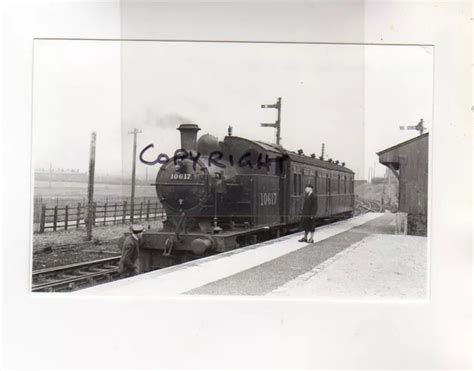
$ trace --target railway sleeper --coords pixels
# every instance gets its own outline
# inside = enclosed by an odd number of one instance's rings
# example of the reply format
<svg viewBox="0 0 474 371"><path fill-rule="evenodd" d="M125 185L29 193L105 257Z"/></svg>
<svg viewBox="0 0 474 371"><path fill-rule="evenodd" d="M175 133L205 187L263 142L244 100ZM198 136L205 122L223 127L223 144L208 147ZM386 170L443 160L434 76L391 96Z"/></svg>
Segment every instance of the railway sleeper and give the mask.
<svg viewBox="0 0 474 371"><path fill-rule="evenodd" d="M62 273L58 275L57 278L64 279L68 279L72 278L72 279L80 277L80 275L78 274L73 274L75 273L71 274Z"/></svg>
<svg viewBox="0 0 474 371"><path fill-rule="evenodd" d="M99 273L106 272L110 269L108 269L104 267L91 267L87 270L90 272L95 273Z"/></svg>
<svg viewBox="0 0 474 371"><path fill-rule="evenodd" d="M91 273L88 269L87 271L85 270L81 270L77 271L77 272L79 276L83 276L87 275Z"/></svg>

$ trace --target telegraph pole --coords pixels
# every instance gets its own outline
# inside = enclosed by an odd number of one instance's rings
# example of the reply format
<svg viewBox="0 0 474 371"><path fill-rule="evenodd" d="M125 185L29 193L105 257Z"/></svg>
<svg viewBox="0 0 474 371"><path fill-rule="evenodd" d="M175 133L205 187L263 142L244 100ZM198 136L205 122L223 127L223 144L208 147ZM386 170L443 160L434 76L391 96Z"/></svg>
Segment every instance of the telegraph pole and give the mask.
<svg viewBox="0 0 474 371"><path fill-rule="evenodd" d="M89 167L88 190L88 196L87 217L86 222L87 236L87 240L90 241L92 240L92 228L94 221L94 200L93 202L94 194L94 187L95 165L96 141L96 132L92 132L91 136L90 149Z"/></svg>
<svg viewBox="0 0 474 371"><path fill-rule="evenodd" d="M137 134L141 133L141 131L135 128L133 131L128 133L129 134L133 134L134 136L133 149L132 170L132 174L131 195L131 209L130 222L133 223L134 219L134 209L135 203L134 205L135 193L135 185L136 167L136 163L137 141Z"/></svg>
<svg viewBox="0 0 474 371"><path fill-rule="evenodd" d="M325 145L323 142L321 152L321 159L324 160L325 152Z"/></svg>
<svg viewBox="0 0 474 371"><path fill-rule="evenodd" d="M281 97L279 97L276 103L271 105L261 105L261 108L272 108L277 109L277 119L275 123L261 123L262 128L263 127L272 127L276 128L276 144L279 145L280 143L281 138L280 134L281 126Z"/></svg>

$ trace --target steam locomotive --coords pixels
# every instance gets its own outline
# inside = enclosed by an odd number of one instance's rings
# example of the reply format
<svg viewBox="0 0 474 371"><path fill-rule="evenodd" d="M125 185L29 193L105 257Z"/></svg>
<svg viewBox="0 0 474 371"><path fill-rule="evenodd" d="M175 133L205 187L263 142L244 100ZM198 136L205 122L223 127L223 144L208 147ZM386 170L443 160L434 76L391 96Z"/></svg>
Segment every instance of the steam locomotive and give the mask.
<svg viewBox="0 0 474 371"><path fill-rule="evenodd" d="M166 212L162 230L147 230L143 235L143 245L140 251L140 270L144 272L176 264L204 256L227 251L280 236L297 230L304 199L304 186L312 184L318 201L317 221L347 217L351 216L354 209L354 172L340 164L304 155L302 151L290 152L279 145L233 136L231 132L221 141L209 134L202 135L197 141L198 126L194 124L182 124L178 129L181 134L181 150L161 165L156 178L156 193Z"/></svg>

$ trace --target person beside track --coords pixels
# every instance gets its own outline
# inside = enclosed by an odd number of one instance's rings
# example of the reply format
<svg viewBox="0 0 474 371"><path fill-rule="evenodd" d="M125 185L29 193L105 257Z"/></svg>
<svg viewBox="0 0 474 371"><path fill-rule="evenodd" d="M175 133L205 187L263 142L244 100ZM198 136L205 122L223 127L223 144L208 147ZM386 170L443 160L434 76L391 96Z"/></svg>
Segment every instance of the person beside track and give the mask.
<svg viewBox="0 0 474 371"><path fill-rule="evenodd" d="M122 249L122 255L119 264L119 268L118 270L121 278L133 276L139 273L138 262L139 251L142 244L142 235L144 230L143 226L139 225L132 225L130 229L132 233L125 238Z"/></svg>
<svg viewBox="0 0 474 371"><path fill-rule="evenodd" d="M308 184L305 188L305 195L303 207L301 215L300 227L304 230L304 237L298 241L301 242L306 242L313 243L313 237L315 229L315 218L318 207L317 203L317 199L313 192L313 186ZM309 239L307 238L309 233Z"/></svg>

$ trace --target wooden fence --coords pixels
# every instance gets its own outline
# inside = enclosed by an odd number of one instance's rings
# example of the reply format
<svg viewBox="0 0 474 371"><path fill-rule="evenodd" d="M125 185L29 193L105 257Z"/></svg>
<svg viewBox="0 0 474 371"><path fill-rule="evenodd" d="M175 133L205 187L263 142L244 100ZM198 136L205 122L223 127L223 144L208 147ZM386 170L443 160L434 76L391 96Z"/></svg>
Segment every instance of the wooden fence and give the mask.
<svg viewBox="0 0 474 371"><path fill-rule="evenodd" d="M34 231L40 233L48 231L66 230L72 228L78 228L85 225L85 221L88 213L87 206L82 203L78 203L75 205L56 206L50 207L44 204L40 205L35 204L34 223ZM106 202L102 203L94 203L91 208L90 214L92 218L94 226L103 226L131 222L131 205L128 201L110 203ZM165 217L164 207L157 201L153 202L149 200L145 202L135 203L133 221L154 220Z"/></svg>

